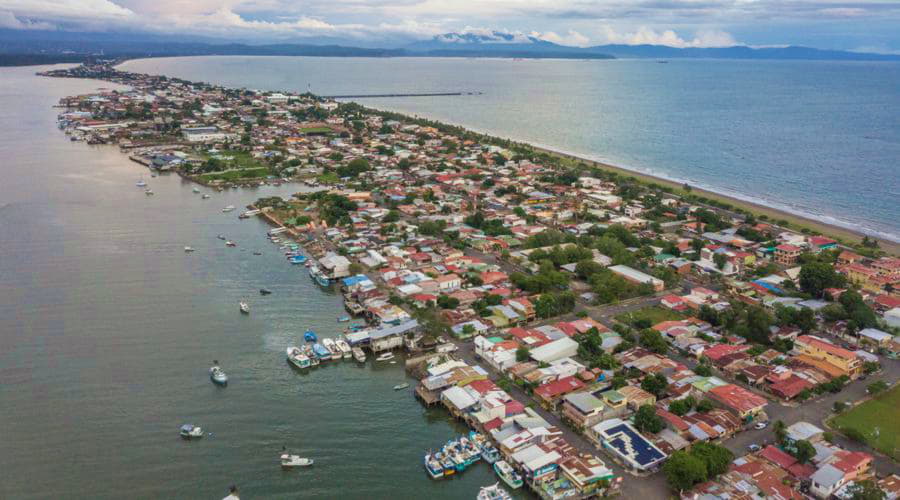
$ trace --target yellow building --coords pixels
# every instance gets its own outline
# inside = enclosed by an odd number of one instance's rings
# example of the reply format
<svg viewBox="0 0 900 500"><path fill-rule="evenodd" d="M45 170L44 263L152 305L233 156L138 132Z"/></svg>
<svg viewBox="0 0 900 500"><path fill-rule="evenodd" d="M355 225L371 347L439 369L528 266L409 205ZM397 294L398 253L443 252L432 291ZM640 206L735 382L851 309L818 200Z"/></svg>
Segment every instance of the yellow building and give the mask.
<svg viewBox="0 0 900 500"><path fill-rule="evenodd" d="M862 372L862 360L852 352L813 336L801 335L794 341L794 348L802 354L809 357L829 364L837 369L834 373L839 373L855 379Z"/></svg>

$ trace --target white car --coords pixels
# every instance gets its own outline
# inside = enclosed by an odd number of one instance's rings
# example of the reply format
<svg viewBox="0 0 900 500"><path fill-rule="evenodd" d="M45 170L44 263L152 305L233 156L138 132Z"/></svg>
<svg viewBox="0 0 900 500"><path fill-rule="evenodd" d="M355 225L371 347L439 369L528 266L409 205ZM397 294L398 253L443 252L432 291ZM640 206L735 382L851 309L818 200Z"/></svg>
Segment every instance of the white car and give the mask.
<svg viewBox="0 0 900 500"><path fill-rule="evenodd" d="M748 446L748 450L752 452L755 452L760 450L761 448L761 446L757 444L751 444Z"/></svg>
<svg viewBox="0 0 900 500"><path fill-rule="evenodd" d="M759 430L765 429L767 427L768 423L766 422L759 422L754 425L754 429Z"/></svg>

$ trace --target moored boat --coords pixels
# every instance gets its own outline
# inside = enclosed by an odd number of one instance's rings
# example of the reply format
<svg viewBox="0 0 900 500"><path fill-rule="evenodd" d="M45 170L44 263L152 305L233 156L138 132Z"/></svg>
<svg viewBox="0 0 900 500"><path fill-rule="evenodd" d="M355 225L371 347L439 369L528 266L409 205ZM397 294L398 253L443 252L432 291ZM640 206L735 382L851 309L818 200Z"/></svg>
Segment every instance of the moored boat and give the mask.
<svg viewBox="0 0 900 500"><path fill-rule="evenodd" d="M235 242L228 240L230 241L226 241L225 245L228 247L235 247L237 246Z"/></svg>
<svg viewBox="0 0 900 500"><path fill-rule="evenodd" d="M389 351L381 354L376 357L376 361L388 361L394 359L394 354Z"/></svg>
<svg viewBox="0 0 900 500"><path fill-rule="evenodd" d="M352 357L352 351L350 346L347 342L342 339L339 339L334 342L340 351L344 359L348 359Z"/></svg>
<svg viewBox="0 0 900 500"><path fill-rule="evenodd" d="M353 346L352 351L353 356L357 362L364 363L366 360L366 355L364 351L360 348L358 347L354 347Z"/></svg>
<svg viewBox="0 0 900 500"><path fill-rule="evenodd" d="M192 189L193 193L200 193L200 189L196 187L195 187Z"/></svg>
<svg viewBox="0 0 900 500"><path fill-rule="evenodd" d="M239 308L241 313L245 314L249 314L250 310L248 303L244 301L240 301L239 304Z"/></svg>
<svg viewBox="0 0 900 500"><path fill-rule="evenodd" d="M481 487L476 499L477 500L512 500L512 496L500 487L498 482L491 486Z"/></svg>
<svg viewBox="0 0 900 500"><path fill-rule="evenodd" d="M223 214L224 213L230 212L236 209L235 208L233 205L229 205L225 207L222 210Z"/></svg>
<svg viewBox="0 0 900 500"><path fill-rule="evenodd" d="M154 191L153 193L152 189L149 189L145 190L145 195L150 196L154 195Z"/></svg>
<svg viewBox="0 0 900 500"><path fill-rule="evenodd" d="M312 347L313 352L317 358L321 361L331 360L331 351L321 344L315 342Z"/></svg>
<svg viewBox="0 0 900 500"><path fill-rule="evenodd" d="M523 484L521 476L504 460L500 460L493 464L493 469L503 482L512 489L519 489Z"/></svg>
<svg viewBox="0 0 900 500"><path fill-rule="evenodd" d="M398 384L393 387L394 390L401 390L409 387L409 383L403 382L405 383Z"/></svg>
<svg viewBox="0 0 900 500"><path fill-rule="evenodd" d="M305 369L311 367L311 362L309 357L299 348L292 346L287 348L286 352L288 361L294 366L301 369Z"/></svg>
<svg viewBox="0 0 900 500"><path fill-rule="evenodd" d="M310 342L315 342L317 341L317 337L314 331L310 329L309 329L304 333L304 337L305 341Z"/></svg>
<svg viewBox="0 0 900 500"><path fill-rule="evenodd" d="M203 194L201 198L204 199L209 199L210 197L210 195L208 194Z"/></svg>
<svg viewBox="0 0 900 500"><path fill-rule="evenodd" d="M147 183L142 179L140 179L136 184L137 187L146 187L147 185Z"/></svg>
<svg viewBox="0 0 900 500"><path fill-rule="evenodd" d="M433 454L427 452L424 458L424 464L425 468L429 475L432 479L436 479L440 478L444 476L444 469L439 460L435 458Z"/></svg>
<svg viewBox="0 0 900 500"><path fill-rule="evenodd" d="M350 321L350 317L345 315L346 316L342 316L337 319L338 322L348 322Z"/></svg>
<svg viewBox="0 0 900 500"><path fill-rule="evenodd" d="M186 253L190 253L195 251L195 249L189 246L185 246L184 249L184 250Z"/></svg>
<svg viewBox="0 0 900 500"><path fill-rule="evenodd" d="M331 355L331 359L336 360L341 359L343 355L342 352L333 339L329 338L323 338L322 343L326 349L330 351Z"/></svg>

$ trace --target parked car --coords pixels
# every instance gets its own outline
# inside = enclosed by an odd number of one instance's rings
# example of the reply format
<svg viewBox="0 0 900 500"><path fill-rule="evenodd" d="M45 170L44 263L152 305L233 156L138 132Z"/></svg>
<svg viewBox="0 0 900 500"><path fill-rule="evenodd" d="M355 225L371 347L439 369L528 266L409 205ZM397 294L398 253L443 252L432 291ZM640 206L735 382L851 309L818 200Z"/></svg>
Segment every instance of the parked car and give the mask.
<svg viewBox="0 0 900 500"><path fill-rule="evenodd" d="M758 422L752 427L757 430L761 430L766 428L768 424L767 422Z"/></svg>
<svg viewBox="0 0 900 500"><path fill-rule="evenodd" d="M748 450L752 452L755 452L760 450L761 448L761 446L756 444L751 444L748 446Z"/></svg>

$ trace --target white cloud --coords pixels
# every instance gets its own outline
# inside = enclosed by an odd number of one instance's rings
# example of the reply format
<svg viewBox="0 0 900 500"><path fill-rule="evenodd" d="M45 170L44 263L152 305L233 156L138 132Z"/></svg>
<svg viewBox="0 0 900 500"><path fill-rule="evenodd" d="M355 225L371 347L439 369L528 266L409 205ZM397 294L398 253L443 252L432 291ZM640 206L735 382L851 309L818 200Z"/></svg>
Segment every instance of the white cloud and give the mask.
<svg viewBox="0 0 900 500"><path fill-rule="evenodd" d="M701 30L696 32L693 39L688 40L678 35L674 30L668 29L660 31L644 26L632 32L619 32L609 26L603 26L600 35L605 39L605 43L631 45L662 45L681 48L694 47L698 48L705 47L728 47L742 44L735 40L729 33L718 30Z"/></svg>
<svg viewBox="0 0 900 500"><path fill-rule="evenodd" d="M591 45L591 40L586 36L574 30L569 29L564 35L560 35L552 31L544 32L546 33L532 32L531 34L533 37L561 45L583 47Z"/></svg>
<svg viewBox="0 0 900 500"><path fill-rule="evenodd" d="M57 28L53 24L41 21L34 21L27 19L18 19L12 12L6 11L0 11L0 28L23 30L27 30L31 29L36 30L53 30Z"/></svg>
<svg viewBox="0 0 900 500"><path fill-rule="evenodd" d="M108 0L0 0L0 10L10 12L19 18L33 18L52 21L61 21L82 20L86 21L105 20L124 20L134 16L134 12Z"/></svg>

